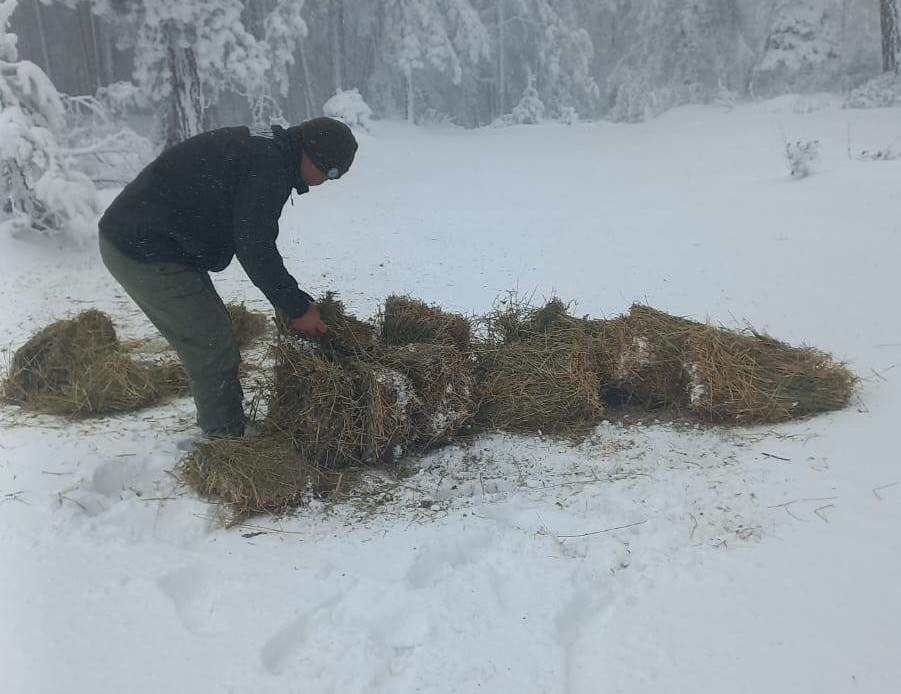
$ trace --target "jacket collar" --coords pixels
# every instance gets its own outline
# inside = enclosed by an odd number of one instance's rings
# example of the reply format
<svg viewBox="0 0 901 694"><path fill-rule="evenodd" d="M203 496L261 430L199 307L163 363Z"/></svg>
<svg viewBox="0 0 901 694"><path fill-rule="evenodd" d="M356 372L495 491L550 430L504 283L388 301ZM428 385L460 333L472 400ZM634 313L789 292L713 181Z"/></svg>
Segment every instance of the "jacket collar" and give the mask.
<svg viewBox="0 0 901 694"><path fill-rule="evenodd" d="M302 178L300 168L303 149L302 148L302 143L299 138L279 125L273 125L272 130L276 140L280 146L286 153L289 159L289 168L293 187L299 195L309 192L309 188Z"/></svg>

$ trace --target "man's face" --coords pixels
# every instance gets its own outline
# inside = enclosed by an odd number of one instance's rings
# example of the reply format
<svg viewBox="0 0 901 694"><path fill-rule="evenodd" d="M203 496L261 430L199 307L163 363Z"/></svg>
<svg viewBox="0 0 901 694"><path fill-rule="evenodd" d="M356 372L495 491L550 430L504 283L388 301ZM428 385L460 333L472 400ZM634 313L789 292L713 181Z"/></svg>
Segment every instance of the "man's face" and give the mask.
<svg viewBox="0 0 901 694"><path fill-rule="evenodd" d="M316 166L307 154L303 152L301 163L301 177L308 186L317 186L329 180L326 174L316 167Z"/></svg>

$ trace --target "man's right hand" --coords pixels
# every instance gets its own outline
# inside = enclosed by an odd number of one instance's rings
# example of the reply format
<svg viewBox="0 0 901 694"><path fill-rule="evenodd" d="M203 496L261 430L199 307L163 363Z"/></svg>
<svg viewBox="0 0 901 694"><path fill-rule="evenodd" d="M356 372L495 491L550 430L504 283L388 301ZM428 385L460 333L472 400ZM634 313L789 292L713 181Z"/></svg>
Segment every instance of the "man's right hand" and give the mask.
<svg viewBox="0 0 901 694"><path fill-rule="evenodd" d="M327 325L322 321L318 307L315 303L310 303L308 309L302 315L291 320L291 329L295 332L303 334L312 337L317 337L323 335L327 332Z"/></svg>

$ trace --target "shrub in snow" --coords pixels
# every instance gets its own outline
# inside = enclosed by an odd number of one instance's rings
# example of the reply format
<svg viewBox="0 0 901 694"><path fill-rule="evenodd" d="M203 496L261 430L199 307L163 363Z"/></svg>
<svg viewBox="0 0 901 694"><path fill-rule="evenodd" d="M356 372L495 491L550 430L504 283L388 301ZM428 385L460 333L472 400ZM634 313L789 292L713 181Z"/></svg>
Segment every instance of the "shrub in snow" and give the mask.
<svg viewBox="0 0 901 694"><path fill-rule="evenodd" d="M901 103L901 78L893 73L887 73L869 81L863 85L853 90L849 95L844 104L846 108L870 108L889 107Z"/></svg>
<svg viewBox="0 0 901 694"><path fill-rule="evenodd" d="M806 177L812 173L813 167L819 159L819 141L815 140L810 141L804 140L799 140L793 143L791 142L786 142L785 149L791 177L798 179Z"/></svg>
<svg viewBox="0 0 901 694"><path fill-rule="evenodd" d="M65 112L60 96L48 77L38 66L28 61L19 61L16 45L16 36L5 31L16 4L16 0L0 1L0 228L14 234L23 234L32 231L47 233L61 233L75 237L84 237L92 233L100 206L93 183L87 176L71 169L59 150L57 135L65 128Z"/></svg>
<svg viewBox="0 0 901 694"><path fill-rule="evenodd" d="M567 125L571 125L578 122L579 116L575 108L568 106L560 107L558 118L559 121Z"/></svg>
<svg viewBox="0 0 901 694"><path fill-rule="evenodd" d="M370 126L372 111L363 98L358 89L354 89L339 91L326 102L323 107L324 115L341 120L352 128L361 128L367 131Z"/></svg>
<svg viewBox="0 0 901 694"><path fill-rule="evenodd" d="M511 113L513 123L518 124L535 124L539 123L544 119L545 109L545 105L541 100L535 87L531 83L524 92L519 102L513 109Z"/></svg>

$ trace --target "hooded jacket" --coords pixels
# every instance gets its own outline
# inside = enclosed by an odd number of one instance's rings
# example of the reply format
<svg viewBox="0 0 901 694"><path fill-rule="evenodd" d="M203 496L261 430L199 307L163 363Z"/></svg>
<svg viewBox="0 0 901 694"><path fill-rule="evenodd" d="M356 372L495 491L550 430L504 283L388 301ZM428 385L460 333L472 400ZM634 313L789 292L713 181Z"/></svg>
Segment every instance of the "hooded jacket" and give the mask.
<svg viewBox="0 0 901 694"><path fill-rule="evenodd" d="M122 253L142 263L177 263L200 271L222 271L236 256L250 279L276 308L292 318L303 315L313 298L299 289L297 283L287 270L276 246L281 210L294 188L300 195L309 191L299 172L303 146L298 132L274 126L270 129L252 129L242 126L207 131L167 149L126 186L105 212L99 223L100 233Z"/></svg>

